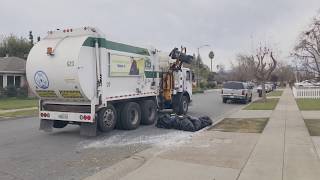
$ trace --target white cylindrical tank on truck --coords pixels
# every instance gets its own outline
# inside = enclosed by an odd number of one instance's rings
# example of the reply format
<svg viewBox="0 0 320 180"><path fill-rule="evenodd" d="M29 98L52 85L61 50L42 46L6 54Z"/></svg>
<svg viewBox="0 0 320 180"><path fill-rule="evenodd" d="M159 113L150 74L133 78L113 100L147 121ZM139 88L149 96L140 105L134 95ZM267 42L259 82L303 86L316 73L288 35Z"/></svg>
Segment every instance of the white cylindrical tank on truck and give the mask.
<svg viewBox="0 0 320 180"><path fill-rule="evenodd" d="M108 40L97 28L85 27L84 28L49 31L47 36L42 40L34 45L29 54L26 67L27 80L31 89L39 98L39 107L40 129L47 131L52 131L52 127L57 128L62 128L69 124L80 124L80 133L86 135L96 135L97 129L103 132L110 131L115 127L128 130L135 129L141 124L153 124L157 118L157 110L162 109L173 108L178 114L185 114L192 99L192 78L190 70L182 67L179 71L172 71L172 95L172 99L163 98L163 79L169 71L171 65L176 61L153 48L142 48Z"/></svg>

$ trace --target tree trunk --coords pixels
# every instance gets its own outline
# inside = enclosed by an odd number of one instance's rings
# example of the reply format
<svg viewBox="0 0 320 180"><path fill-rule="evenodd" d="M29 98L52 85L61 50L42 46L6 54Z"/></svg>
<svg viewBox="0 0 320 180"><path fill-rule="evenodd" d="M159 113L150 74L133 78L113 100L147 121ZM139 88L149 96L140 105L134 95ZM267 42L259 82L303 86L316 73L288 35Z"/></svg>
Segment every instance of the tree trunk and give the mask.
<svg viewBox="0 0 320 180"><path fill-rule="evenodd" d="M260 83L263 83L261 84L262 88L262 101L265 102L266 102L266 93L265 86L265 82L264 81Z"/></svg>

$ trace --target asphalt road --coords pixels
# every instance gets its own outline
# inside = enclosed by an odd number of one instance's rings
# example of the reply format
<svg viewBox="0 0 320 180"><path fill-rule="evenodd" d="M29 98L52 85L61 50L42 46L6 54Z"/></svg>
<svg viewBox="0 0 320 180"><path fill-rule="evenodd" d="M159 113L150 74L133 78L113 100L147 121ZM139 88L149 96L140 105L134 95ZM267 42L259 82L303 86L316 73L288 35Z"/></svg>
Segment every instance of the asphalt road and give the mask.
<svg viewBox="0 0 320 180"><path fill-rule="evenodd" d="M130 131L113 130L111 133L103 134L93 138L83 137L79 135L79 127L70 125L63 129L59 130L55 130L51 133L47 133L39 131L39 122L38 118L22 118L20 119L0 121L0 180L20 179L27 180L52 180L61 179L65 180L80 179L87 177L102 169L110 166L136 153L152 146L171 146L176 141L190 137L191 133L187 132L173 130L159 129L154 126L142 126L136 130ZM193 96L193 103L189 110L190 114L195 116L208 115L214 120L225 113L244 105L238 104L223 104L220 95L220 91L215 91L202 94L197 94Z"/></svg>

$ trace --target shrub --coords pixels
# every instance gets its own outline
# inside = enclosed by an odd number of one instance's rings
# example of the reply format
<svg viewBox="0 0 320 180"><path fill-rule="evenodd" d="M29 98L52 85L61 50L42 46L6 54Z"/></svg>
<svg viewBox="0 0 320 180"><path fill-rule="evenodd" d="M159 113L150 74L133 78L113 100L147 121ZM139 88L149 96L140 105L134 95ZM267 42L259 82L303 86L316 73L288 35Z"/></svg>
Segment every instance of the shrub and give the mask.
<svg viewBox="0 0 320 180"><path fill-rule="evenodd" d="M0 88L0 98L2 98L6 97L5 90L4 88Z"/></svg>
<svg viewBox="0 0 320 180"><path fill-rule="evenodd" d="M5 93L7 97L16 97L17 95L17 88L15 86L11 85L7 86L5 89Z"/></svg>
<svg viewBox="0 0 320 180"><path fill-rule="evenodd" d="M20 87L22 88L18 88L17 91L17 97L24 98L28 97L28 88L26 87Z"/></svg>
<svg viewBox="0 0 320 180"><path fill-rule="evenodd" d="M215 88L217 84L215 81L210 81L207 83L207 87L213 89L211 88Z"/></svg>
<svg viewBox="0 0 320 180"><path fill-rule="evenodd" d="M200 88L202 89L206 89L207 85L207 83L205 82L200 82Z"/></svg>

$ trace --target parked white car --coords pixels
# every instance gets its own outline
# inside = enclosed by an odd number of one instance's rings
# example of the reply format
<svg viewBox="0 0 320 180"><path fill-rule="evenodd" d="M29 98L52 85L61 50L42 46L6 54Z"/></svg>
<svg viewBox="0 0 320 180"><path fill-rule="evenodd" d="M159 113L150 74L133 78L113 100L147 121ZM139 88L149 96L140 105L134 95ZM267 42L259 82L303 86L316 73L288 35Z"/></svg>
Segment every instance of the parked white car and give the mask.
<svg viewBox="0 0 320 180"><path fill-rule="evenodd" d="M222 99L223 103L225 103L229 100L240 101L244 103L247 103L252 101L252 87L248 85L248 83L234 81L230 81L223 84L222 93L221 91Z"/></svg>
<svg viewBox="0 0 320 180"><path fill-rule="evenodd" d="M269 92L272 91L272 86L268 85L270 84L265 84L265 90L267 94ZM262 91L262 85L260 85L256 88L258 93L261 91Z"/></svg>
<svg viewBox="0 0 320 180"><path fill-rule="evenodd" d="M273 85L271 84L265 84L265 92L268 93L272 91L273 91ZM257 88L257 92L259 95L259 97L262 97L262 85L259 85Z"/></svg>
<svg viewBox="0 0 320 180"><path fill-rule="evenodd" d="M310 80L306 80L304 81L295 83L295 86L298 87L316 87L320 85L320 83L318 82L313 82Z"/></svg>
<svg viewBox="0 0 320 180"><path fill-rule="evenodd" d="M273 91L273 84L271 84L267 83L269 84L265 84L266 92L268 93L272 91Z"/></svg>

